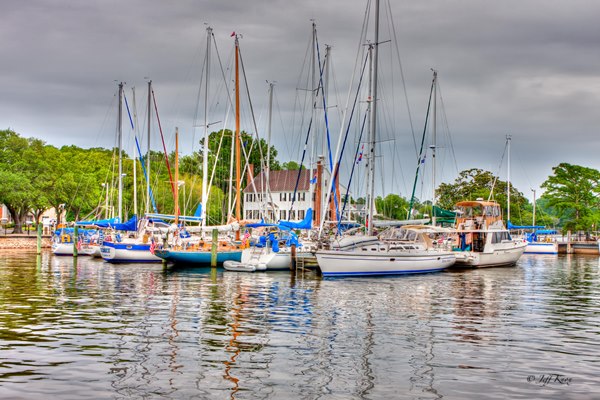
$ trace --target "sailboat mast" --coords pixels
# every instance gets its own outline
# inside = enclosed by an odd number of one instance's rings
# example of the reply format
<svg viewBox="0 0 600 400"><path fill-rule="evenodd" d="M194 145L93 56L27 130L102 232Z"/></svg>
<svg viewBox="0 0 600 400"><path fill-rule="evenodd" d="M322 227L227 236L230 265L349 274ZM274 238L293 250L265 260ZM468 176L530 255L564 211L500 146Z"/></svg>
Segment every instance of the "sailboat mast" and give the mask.
<svg viewBox="0 0 600 400"><path fill-rule="evenodd" d="M239 40L237 34L235 37L235 95L236 117L235 145L236 161L236 219L241 221L241 157L240 155L241 151L240 128L240 107L239 84ZM239 229L236 233L236 240L239 240Z"/></svg>
<svg viewBox="0 0 600 400"><path fill-rule="evenodd" d="M536 189L531 188L531 189L533 193L533 218L532 225L535 226L536 220Z"/></svg>
<svg viewBox="0 0 600 400"><path fill-rule="evenodd" d="M507 224L510 220L510 191L511 193L510 187L511 189L510 180L510 151L511 135L507 135L506 137L507 143L507 193Z"/></svg>
<svg viewBox="0 0 600 400"><path fill-rule="evenodd" d="M134 210L133 212L137 217L138 213L137 190L137 172L136 163L137 161L135 155L135 148L133 151L134 156L132 158L133 180L133 202ZM135 87L132 87L133 109L133 118L135 122L136 131L138 127L137 110L135 91ZM137 135L135 131L134 133L137 141Z"/></svg>
<svg viewBox="0 0 600 400"><path fill-rule="evenodd" d="M432 226L436 226L436 217L434 207L436 204L436 158L437 136L437 71L433 69L433 83L434 81L433 90L433 104L432 143L431 147L432 151Z"/></svg>
<svg viewBox="0 0 600 400"><path fill-rule="evenodd" d="M149 214L150 208L150 193L151 195L150 186L150 161L151 131L151 90L152 82L150 79L148 82L148 90L147 113L147 158L146 167L147 171L146 176L146 199L145 212Z"/></svg>
<svg viewBox="0 0 600 400"><path fill-rule="evenodd" d="M123 186L122 151L122 110L123 88L123 84L122 81L119 85L118 117L118 152L119 150L118 159L118 217L120 222L122 222L122 192Z"/></svg>
<svg viewBox="0 0 600 400"><path fill-rule="evenodd" d="M368 214L369 218L367 232L368 235L373 235L373 229L374 201L375 168L375 146L376 142L377 114L377 86L378 82L377 78L378 66L378 51L379 29L379 0L375 0L375 33L374 42L372 46L373 56L373 71L371 101L371 130L370 163L370 180L369 195Z"/></svg>
<svg viewBox="0 0 600 400"><path fill-rule="evenodd" d="M175 216L175 224L177 225L179 221L179 216L180 212L179 207L179 174L178 141L178 129L176 126L175 135L175 183L174 198L175 208L174 212Z"/></svg>
<svg viewBox="0 0 600 400"><path fill-rule="evenodd" d="M202 227L206 227L206 211L208 199L207 200L208 194L208 159L209 139L209 135L208 131L209 127L208 118L208 101L209 91L210 57L210 53L212 33L212 28L208 26L207 31L206 67L205 93L204 94L204 129L205 127L204 136L202 183L202 195L201 202L202 206L201 215L201 220Z"/></svg>

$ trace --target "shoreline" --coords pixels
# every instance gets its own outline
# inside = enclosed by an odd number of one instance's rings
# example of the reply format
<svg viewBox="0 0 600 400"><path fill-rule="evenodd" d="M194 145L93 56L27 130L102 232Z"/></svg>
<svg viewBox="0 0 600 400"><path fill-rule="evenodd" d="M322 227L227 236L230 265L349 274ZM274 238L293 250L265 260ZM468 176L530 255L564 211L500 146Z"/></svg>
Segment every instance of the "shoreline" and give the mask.
<svg viewBox="0 0 600 400"><path fill-rule="evenodd" d="M0 249L30 249L37 250L37 236L15 235L8 235L4 236L0 235ZM52 240L50 236L42 236L42 248L51 248L52 244Z"/></svg>

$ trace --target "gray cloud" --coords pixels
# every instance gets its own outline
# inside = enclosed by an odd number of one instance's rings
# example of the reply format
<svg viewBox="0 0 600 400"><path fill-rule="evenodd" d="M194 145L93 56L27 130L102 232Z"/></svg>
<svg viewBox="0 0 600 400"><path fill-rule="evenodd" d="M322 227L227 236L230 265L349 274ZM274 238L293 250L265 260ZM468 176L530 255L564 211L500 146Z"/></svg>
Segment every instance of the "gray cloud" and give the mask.
<svg viewBox="0 0 600 400"><path fill-rule="evenodd" d="M198 139L193 126L208 24L213 27L222 60L226 65L232 54L232 30L242 34L242 54L261 135L265 136L267 81L277 81L273 139L282 160L299 159L305 131L298 127L300 111L294 108L295 100L304 96L299 79L310 37L311 18L316 20L322 52L325 44L332 45L333 76L330 91L332 134L337 137L339 130L339 111L344 105L359 42L366 2L340 0L291 2L262 0L253 2L223 1L94 1L4 1L0 32L3 60L0 64L0 126L12 128L24 136L36 136L55 146L73 144L84 147L114 145L114 97L117 80L136 87L139 118L143 120L146 94L145 76L153 80L164 130L171 145L174 126L179 126L184 140ZM592 1L519 1L485 2L471 0L425 1L391 4L391 19L387 2L382 1L382 41L394 38L389 20L393 20L398 41L381 44L382 98L393 109L382 109L380 126L389 130L381 133L383 140L395 138L394 146L383 145L401 161L394 180L412 182L415 152L397 65L390 68L396 46L401 56L416 136L422 131L432 67L439 71L444 105L459 170L476 167L497 171L507 134L512 134L513 164L512 178L517 187L530 197L529 187L538 187L557 164L564 161L600 169L597 159L600 93L600 55L596 45L600 32L596 19L600 12L600 3ZM456 176L456 169L448 153L438 180L452 181ZM225 100L211 110L224 109ZM407 184L400 184L400 190L404 196ZM447 135L440 130L440 141ZM439 146L449 148L447 141Z"/></svg>

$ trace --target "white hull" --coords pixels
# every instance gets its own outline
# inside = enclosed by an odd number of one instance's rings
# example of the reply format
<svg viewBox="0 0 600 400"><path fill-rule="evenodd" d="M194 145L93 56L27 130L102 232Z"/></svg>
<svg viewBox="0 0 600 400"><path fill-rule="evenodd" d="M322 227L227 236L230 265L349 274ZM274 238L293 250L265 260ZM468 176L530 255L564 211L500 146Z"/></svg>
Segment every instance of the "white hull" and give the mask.
<svg viewBox="0 0 600 400"><path fill-rule="evenodd" d="M108 245L102 245L100 250L103 259L108 262L115 263L153 262L162 262L162 259L150 252L149 246L120 244L116 246L113 244Z"/></svg>
<svg viewBox="0 0 600 400"><path fill-rule="evenodd" d="M529 242L524 252L524 253L529 254L558 254L558 243L552 242Z"/></svg>
<svg viewBox="0 0 600 400"><path fill-rule="evenodd" d="M490 250L486 249L484 252L466 251L459 251L455 252L456 258L456 266L469 267L484 267L507 266L514 265L519 259L524 252L527 245L527 242L517 241L513 241L508 243L501 243Z"/></svg>
<svg viewBox="0 0 600 400"><path fill-rule="evenodd" d="M256 270L290 270L291 254L286 251L273 252L270 248L261 248L249 247L242 251L241 263L247 265L252 265L257 266Z"/></svg>
<svg viewBox="0 0 600 400"><path fill-rule="evenodd" d="M52 243L52 250L53 254L63 256L73 256L73 243ZM100 257L100 245L93 245L83 244L78 251L78 255L83 256L94 256Z"/></svg>
<svg viewBox="0 0 600 400"><path fill-rule="evenodd" d="M316 255L319 267L324 277L344 276L387 275L414 274L440 271L454 264L456 260L454 253L423 250L414 252L406 251L372 251L360 249L347 251L325 250L317 251Z"/></svg>

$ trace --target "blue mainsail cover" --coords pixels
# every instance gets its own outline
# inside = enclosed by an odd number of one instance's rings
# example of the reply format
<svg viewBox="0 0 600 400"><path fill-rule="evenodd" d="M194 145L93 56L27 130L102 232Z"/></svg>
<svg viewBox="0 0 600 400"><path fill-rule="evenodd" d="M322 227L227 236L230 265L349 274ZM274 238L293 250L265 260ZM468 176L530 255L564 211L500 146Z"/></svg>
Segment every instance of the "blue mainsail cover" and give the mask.
<svg viewBox="0 0 600 400"><path fill-rule="evenodd" d="M120 223L120 221L118 217L114 218L94 221L82 221L76 222L76 225L81 226L96 226L102 228L107 228L116 224Z"/></svg>
<svg viewBox="0 0 600 400"><path fill-rule="evenodd" d="M137 231L137 227L138 221L137 215L135 215L125 223L121 223L113 224L112 226L115 230L128 231Z"/></svg>
<svg viewBox="0 0 600 400"><path fill-rule="evenodd" d="M508 220L507 225L508 229L543 229L546 227L544 226L520 226L514 225L509 221Z"/></svg>
<svg viewBox="0 0 600 400"><path fill-rule="evenodd" d="M302 221L298 222L284 221L279 221L279 225L283 228L294 229L311 229L312 225L312 219L313 213L312 208L309 208L306 213L305 217Z"/></svg>

